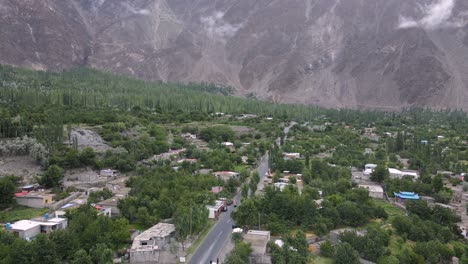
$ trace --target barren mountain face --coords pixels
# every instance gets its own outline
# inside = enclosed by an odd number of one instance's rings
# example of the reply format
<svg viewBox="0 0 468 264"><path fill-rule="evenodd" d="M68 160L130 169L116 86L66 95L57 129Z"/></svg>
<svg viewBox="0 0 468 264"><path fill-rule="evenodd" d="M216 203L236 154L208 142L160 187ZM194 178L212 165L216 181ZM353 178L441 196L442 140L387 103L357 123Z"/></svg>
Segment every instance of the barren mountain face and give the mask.
<svg viewBox="0 0 468 264"><path fill-rule="evenodd" d="M183 82L200 81L235 87L239 95L252 93L261 98L278 102L292 102L331 107L395 109L414 106L425 106L437 108L468 108L468 1L458 0L214 0L0 0L0 62L39 69L58 70L78 65L85 65L146 79Z"/></svg>

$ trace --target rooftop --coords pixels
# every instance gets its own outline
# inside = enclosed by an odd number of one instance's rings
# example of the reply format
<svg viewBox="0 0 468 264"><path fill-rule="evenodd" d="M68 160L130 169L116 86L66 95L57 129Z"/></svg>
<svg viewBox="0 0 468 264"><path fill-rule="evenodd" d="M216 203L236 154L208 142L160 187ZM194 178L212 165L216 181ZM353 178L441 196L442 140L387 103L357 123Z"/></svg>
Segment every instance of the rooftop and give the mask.
<svg viewBox="0 0 468 264"><path fill-rule="evenodd" d="M377 185L359 185L360 188L364 188L369 190L371 192L383 192L383 188L381 186Z"/></svg>
<svg viewBox="0 0 468 264"><path fill-rule="evenodd" d="M45 198L53 196L54 195L47 191L32 191L26 194L27 195L18 196L16 197L33 198Z"/></svg>
<svg viewBox="0 0 468 264"><path fill-rule="evenodd" d="M104 200L96 204L103 206L117 206L119 200L125 198L123 197L115 196L106 200Z"/></svg>
<svg viewBox="0 0 468 264"><path fill-rule="evenodd" d="M211 192L214 193L221 193L219 192L223 191L223 187L219 186L214 186L216 187L212 187Z"/></svg>
<svg viewBox="0 0 468 264"><path fill-rule="evenodd" d="M149 240L165 238L169 236L173 233L175 232L175 226L172 224L162 223L158 223L158 224L146 230L140 234L133 240L132 249L137 249L142 247L140 242L143 241L147 241Z"/></svg>
<svg viewBox="0 0 468 264"><path fill-rule="evenodd" d="M214 208L215 210L219 210L220 208L224 206L224 201L218 200L216 200L214 205L208 205L205 207L210 208Z"/></svg>
<svg viewBox="0 0 468 264"><path fill-rule="evenodd" d="M66 220L65 218L59 218L55 217L47 220L21 220L11 224L11 229L13 230L24 231L39 226L54 226Z"/></svg>
<svg viewBox="0 0 468 264"><path fill-rule="evenodd" d="M404 176L411 176L418 177L418 173L417 171L407 170L400 170L393 168L388 168L389 173L392 174L396 174Z"/></svg>
<svg viewBox="0 0 468 264"><path fill-rule="evenodd" d="M270 236L270 231L266 231L254 230L248 230L247 234L253 235L264 236Z"/></svg>
<svg viewBox="0 0 468 264"><path fill-rule="evenodd" d="M237 172L229 171L221 171L213 173L217 176L231 176L238 175L238 173Z"/></svg>
<svg viewBox="0 0 468 264"><path fill-rule="evenodd" d="M395 197L398 197L402 199L419 200L419 195L413 192L401 192L397 193L394 193Z"/></svg>
<svg viewBox="0 0 468 264"><path fill-rule="evenodd" d="M11 229L14 230L28 230L35 227L39 226L41 223L36 221L26 220L20 220L11 225Z"/></svg>
<svg viewBox="0 0 468 264"><path fill-rule="evenodd" d="M15 193L15 197L21 197L26 195L29 193L26 191L21 192Z"/></svg>

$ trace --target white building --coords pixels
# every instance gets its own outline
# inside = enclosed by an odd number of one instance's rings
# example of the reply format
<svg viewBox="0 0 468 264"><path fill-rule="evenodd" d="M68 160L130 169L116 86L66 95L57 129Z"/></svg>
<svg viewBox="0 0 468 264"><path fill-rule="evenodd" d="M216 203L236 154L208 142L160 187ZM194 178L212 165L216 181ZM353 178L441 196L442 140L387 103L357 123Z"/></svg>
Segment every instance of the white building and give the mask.
<svg viewBox="0 0 468 264"><path fill-rule="evenodd" d="M367 185L361 184L360 183L359 188L364 188L368 190L369 192L369 196L375 198L380 199L384 199L384 192L382 187L378 185Z"/></svg>
<svg viewBox="0 0 468 264"><path fill-rule="evenodd" d="M370 177L373 172L377 166L377 164L366 164L364 168L363 175L367 177Z"/></svg>
<svg viewBox="0 0 468 264"><path fill-rule="evenodd" d="M284 182L276 182L278 183L274 183L274 186L276 190L278 190L283 191L286 186L289 185L288 183Z"/></svg>
<svg viewBox="0 0 468 264"><path fill-rule="evenodd" d="M224 142L220 144L224 146L226 147L230 147L228 148L234 147L234 144L231 142Z"/></svg>
<svg viewBox="0 0 468 264"><path fill-rule="evenodd" d="M221 145L227 148L232 152L236 149L235 148L234 143L230 142L224 142L222 143L221 144Z"/></svg>
<svg viewBox="0 0 468 264"><path fill-rule="evenodd" d="M160 263L160 251L166 250L168 244L172 236L175 232L175 226L172 224L162 223L158 223L158 224L148 229L140 234L134 238L131 249L129 250L130 264L156 263Z"/></svg>
<svg viewBox="0 0 468 264"><path fill-rule="evenodd" d="M365 166L365 170L375 170L375 169L377 166L377 164L366 164Z"/></svg>
<svg viewBox="0 0 468 264"><path fill-rule="evenodd" d="M56 230L61 230L66 228L68 223L67 220L68 219L56 217L49 219L46 218L42 221L36 220L21 220L16 222L12 224L7 224L5 229L9 232L12 232L19 237L23 239L29 240L42 233L49 233Z"/></svg>
<svg viewBox="0 0 468 264"><path fill-rule="evenodd" d="M118 175L118 171L110 169L104 169L100 171L100 175L103 177L116 177Z"/></svg>
<svg viewBox="0 0 468 264"><path fill-rule="evenodd" d="M400 179L404 177L404 176L408 176L413 178L413 180L419 178L419 175L417 171L412 171L408 170L402 171L394 168L390 168L388 169L390 178L395 179Z"/></svg>

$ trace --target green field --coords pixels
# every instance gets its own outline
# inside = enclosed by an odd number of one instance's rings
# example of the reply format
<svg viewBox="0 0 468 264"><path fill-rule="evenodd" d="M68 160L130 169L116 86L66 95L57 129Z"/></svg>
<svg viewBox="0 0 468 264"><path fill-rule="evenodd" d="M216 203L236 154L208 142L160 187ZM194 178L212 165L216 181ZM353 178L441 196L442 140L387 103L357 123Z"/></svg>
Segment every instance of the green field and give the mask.
<svg viewBox="0 0 468 264"><path fill-rule="evenodd" d="M403 216L404 214L404 212L398 208L387 202L382 200L374 199L374 204L375 204L384 208L385 211L388 215L388 222L390 222L391 223L393 219L397 216Z"/></svg>
<svg viewBox="0 0 468 264"><path fill-rule="evenodd" d="M333 263L333 259L323 257L319 256L312 256L311 258L310 256L308 263L311 264L331 264Z"/></svg>
<svg viewBox="0 0 468 264"><path fill-rule="evenodd" d="M20 206L16 206L11 209L7 211L1 211L0 214L0 222L6 223L11 222L13 222L26 219L30 219L36 217L42 216L46 213L47 213L49 209L45 208L38 209Z"/></svg>

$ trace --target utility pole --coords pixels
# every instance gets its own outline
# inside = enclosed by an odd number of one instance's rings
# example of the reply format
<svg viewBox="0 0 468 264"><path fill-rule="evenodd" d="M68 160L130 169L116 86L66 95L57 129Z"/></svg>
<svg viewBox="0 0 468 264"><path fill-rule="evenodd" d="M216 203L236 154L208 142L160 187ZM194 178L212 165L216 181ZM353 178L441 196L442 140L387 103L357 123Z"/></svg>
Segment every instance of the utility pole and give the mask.
<svg viewBox="0 0 468 264"><path fill-rule="evenodd" d="M260 230L260 211L258 214L258 222L259 220L258 230Z"/></svg>
<svg viewBox="0 0 468 264"><path fill-rule="evenodd" d="M193 209L191 205L190 207L190 222L189 220L190 228L190 232L189 230L190 233L190 237L192 234L192 209Z"/></svg>

